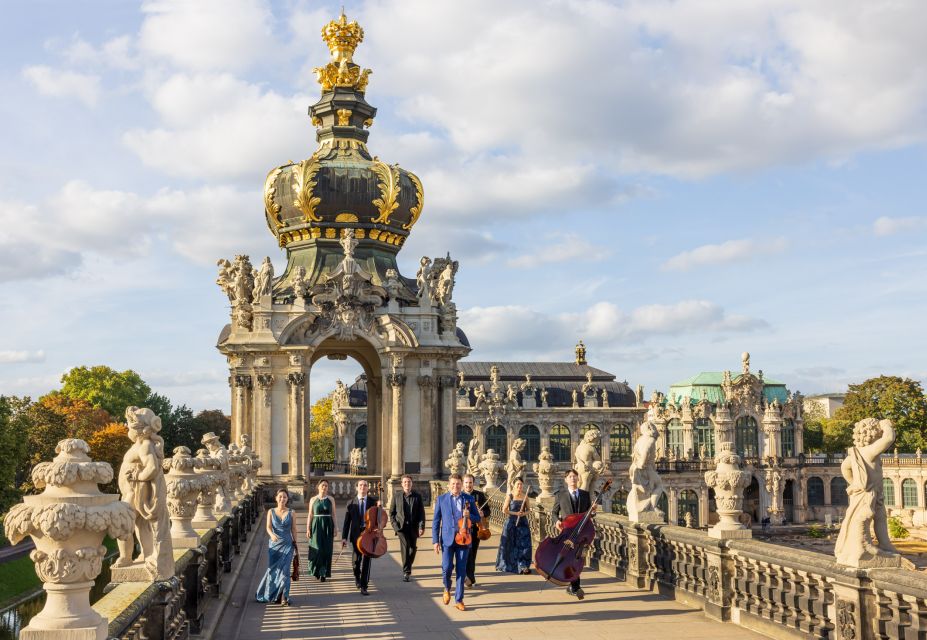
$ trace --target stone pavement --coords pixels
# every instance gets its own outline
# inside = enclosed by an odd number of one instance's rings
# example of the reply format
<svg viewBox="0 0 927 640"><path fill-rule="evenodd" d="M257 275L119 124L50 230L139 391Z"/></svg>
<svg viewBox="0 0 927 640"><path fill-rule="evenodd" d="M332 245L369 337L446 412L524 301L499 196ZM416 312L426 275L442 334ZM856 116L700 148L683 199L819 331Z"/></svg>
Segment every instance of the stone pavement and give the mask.
<svg viewBox="0 0 927 640"><path fill-rule="evenodd" d="M497 573L494 569L499 534L482 544L478 558L478 587L467 591L467 611L461 612L441 602L440 561L430 546L430 526L421 542L411 583L402 583L398 540L390 534L388 555L373 561L370 596L363 598L354 587L349 548L333 568L334 576L324 584L305 576L291 588L292 607L255 603L253 595L266 567L266 533L261 526L239 581L213 637L223 640L303 639L422 639L435 640L452 639L493 640L551 638L598 639L683 638L689 640L763 637L734 625L707 620L702 613L648 592L636 590L603 574L584 572L583 584L587 599L581 602L567 595L563 588L548 585L537 575L526 576ZM298 542L304 571L307 542ZM305 513L300 513L299 531L304 533Z"/></svg>

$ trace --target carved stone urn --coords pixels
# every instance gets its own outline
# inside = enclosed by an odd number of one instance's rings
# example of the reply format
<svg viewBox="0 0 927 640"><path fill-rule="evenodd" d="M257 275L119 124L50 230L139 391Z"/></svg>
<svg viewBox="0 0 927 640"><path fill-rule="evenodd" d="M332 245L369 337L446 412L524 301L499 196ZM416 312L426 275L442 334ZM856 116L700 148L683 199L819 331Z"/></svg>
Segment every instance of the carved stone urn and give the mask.
<svg viewBox="0 0 927 640"><path fill-rule="evenodd" d="M708 530L709 536L722 539L749 538L753 533L740 522L739 517L742 512L743 490L751 484L751 474L741 469L741 459L733 450L733 443L724 441L716 458L716 469L705 472L705 480L708 487L714 489L715 493L719 522Z"/></svg>
<svg viewBox="0 0 927 640"><path fill-rule="evenodd" d="M249 460L238 450L237 446L233 444L229 450L229 490L234 504L237 505L245 498L244 486L249 470Z"/></svg>
<svg viewBox="0 0 927 640"><path fill-rule="evenodd" d="M491 490L496 489L498 485L498 479L504 467L500 460L500 456L492 449L488 449L483 455L479 467L485 480L485 490Z"/></svg>
<svg viewBox="0 0 927 640"><path fill-rule="evenodd" d="M57 444L55 460L38 464L32 471L33 485L44 490L41 494L25 496L22 504L15 505L4 518L5 533L14 545L29 534L37 547L30 555L47 596L44 607L21 632L19 637L24 640L63 638L79 640L103 640L107 634L108 622L90 607L89 594L94 581L101 571L106 549L101 543L106 533L114 538L132 537L135 512L130 505L121 501L118 495L100 493L97 483L109 483L114 478L111 464L91 461L88 443L78 439L64 439Z"/></svg>
<svg viewBox="0 0 927 640"><path fill-rule="evenodd" d="M175 448L173 457L164 461L168 494L167 504L171 522L171 536L174 549L186 549L198 547L199 537L191 524L197 510L197 498L203 490L213 483L213 479L195 472L197 460L191 456L189 448L181 446Z"/></svg>
<svg viewBox="0 0 927 640"><path fill-rule="evenodd" d="M554 468L552 455L549 451L549 447L544 447L541 452L537 463L533 464L533 471L537 474L539 486L541 490L538 497L542 499L553 497L553 491L554 483L553 472Z"/></svg>
<svg viewBox="0 0 927 640"><path fill-rule="evenodd" d="M196 457L195 472L203 481L197 500L197 508L191 525L196 528L206 529L217 526L218 520L214 510L217 489L220 481L219 472L219 463L209 456L208 451L204 449L198 449Z"/></svg>

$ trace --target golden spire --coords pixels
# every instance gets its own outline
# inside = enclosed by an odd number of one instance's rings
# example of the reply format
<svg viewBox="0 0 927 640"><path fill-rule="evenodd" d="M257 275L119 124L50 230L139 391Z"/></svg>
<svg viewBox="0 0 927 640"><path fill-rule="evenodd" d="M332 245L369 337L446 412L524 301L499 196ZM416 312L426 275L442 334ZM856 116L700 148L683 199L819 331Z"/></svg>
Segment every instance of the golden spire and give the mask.
<svg viewBox="0 0 927 640"><path fill-rule="evenodd" d="M318 67L313 70L317 75L318 82L322 87L323 92L331 91L336 86L350 87L359 92L364 92L368 82L368 77L372 72L368 69L362 69L353 62L353 55L359 43L363 41L364 31L355 20L349 23L343 9L339 19L333 20L322 29L321 34L331 53L331 60L323 67Z"/></svg>

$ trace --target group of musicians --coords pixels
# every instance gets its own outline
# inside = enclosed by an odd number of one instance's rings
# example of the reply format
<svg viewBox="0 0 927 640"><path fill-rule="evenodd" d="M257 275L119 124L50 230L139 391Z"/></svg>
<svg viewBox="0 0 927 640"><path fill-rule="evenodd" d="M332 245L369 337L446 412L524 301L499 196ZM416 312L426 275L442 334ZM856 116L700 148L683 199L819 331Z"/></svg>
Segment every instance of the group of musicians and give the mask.
<svg viewBox="0 0 927 640"><path fill-rule="evenodd" d="M447 606L453 597L457 609L465 612L464 595L465 589L476 585L476 558L480 540L477 534L480 520L490 516L490 506L486 494L474 486L474 476L452 474L448 481L448 491L436 499L432 524L432 542L435 553L442 556L443 601ZM414 490L412 477L406 475L401 478L402 493L397 493L389 507L389 521L399 540L403 581L410 582L417 551L418 538L424 535L426 516L422 496ZM370 507L379 505L379 497L370 494L368 481L361 479L356 482L357 495L347 506L342 528L341 545L343 550L350 542L353 555L353 571L356 587L364 597L369 595L368 589L372 558L358 548L357 541L365 529L365 515ZM558 532L562 527L562 521L569 515L596 511L590 494L578 487L579 475L574 469L565 475L566 487L556 495L552 513ZM459 526L466 512L471 528L468 544L460 545ZM582 601L584 595L578 575L566 592ZM513 517L526 517L523 513L509 513ZM456 573L455 584L452 591L452 575Z"/></svg>

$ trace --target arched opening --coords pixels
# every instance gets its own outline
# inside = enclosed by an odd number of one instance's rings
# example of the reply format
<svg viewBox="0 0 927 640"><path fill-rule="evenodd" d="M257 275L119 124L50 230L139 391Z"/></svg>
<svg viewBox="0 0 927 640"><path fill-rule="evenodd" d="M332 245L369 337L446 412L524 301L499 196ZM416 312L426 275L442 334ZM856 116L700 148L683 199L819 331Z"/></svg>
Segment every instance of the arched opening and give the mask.
<svg viewBox="0 0 927 640"><path fill-rule="evenodd" d="M889 478L883 478L883 490L884 504L887 506L896 506L895 499L894 482Z"/></svg>
<svg viewBox="0 0 927 640"><path fill-rule="evenodd" d="M736 420L735 429L735 444L738 455L749 458L757 457L759 452L757 422L752 416L742 416Z"/></svg>
<svg viewBox="0 0 927 640"><path fill-rule="evenodd" d="M657 507L659 510L663 512L664 516L668 519L668 500L667 493L664 491L658 500Z"/></svg>
<svg viewBox="0 0 927 640"><path fill-rule="evenodd" d="M530 424L522 426L517 437L524 439L526 444L524 452L522 454L523 458L530 462L537 461L540 453L540 433L537 427Z"/></svg>
<svg viewBox="0 0 927 640"><path fill-rule="evenodd" d="M917 508L918 504L917 493L917 485L915 480L910 478L902 480L902 504L903 508Z"/></svg>
<svg viewBox="0 0 927 640"><path fill-rule="evenodd" d="M632 442L631 430L627 425L619 424L614 426L610 435L609 449L610 457L612 462L629 460L631 456Z"/></svg>
<svg viewBox="0 0 927 640"><path fill-rule="evenodd" d="M354 448L365 449L367 448L368 429L366 423L357 428L354 435Z"/></svg>
<svg viewBox="0 0 927 640"><path fill-rule="evenodd" d="M684 452L684 439L682 422L676 418L672 418L667 425L667 454L678 459L682 459Z"/></svg>
<svg viewBox="0 0 927 640"><path fill-rule="evenodd" d="M470 442L473 437L473 429L467 425L457 424L455 430L455 445L458 443L463 443L465 450L469 449Z"/></svg>
<svg viewBox="0 0 927 640"><path fill-rule="evenodd" d="M694 422L693 429L694 427L695 453L699 458L703 457L707 459L713 458L715 454L715 447L714 428L709 418L697 418Z"/></svg>
<svg viewBox="0 0 927 640"><path fill-rule="evenodd" d="M613 493L611 500L611 513L618 515L627 515L627 502L628 492L620 489Z"/></svg>
<svg viewBox="0 0 927 640"><path fill-rule="evenodd" d="M781 430L781 441L782 457L793 457L795 454L795 450L794 421L791 419L786 419L783 424Z"/></svg>
<svg viewBox="0 0 927 640"><path fill-rule="evenodd" d="M571 458L571 435L569 429L565 425L559 424L551 428L549 439L549 448L555 462L562 463L569 463Z"/></svg>
<svg viewBox="0 0 927 640"><path fill-rule="evenodd" d="M794 481L790 479L785 482L783 492L783 508L785 521L789 523L794 522Z"/></svg>
<svg viewBox="0 0 927 640"><path fill-rule="evenodd" d="M847 482L844 478L839 476L831 479L830 486L831 500L831 504L837 506L847 506L848 504Z"/></svg>
<svg viewBox="0 0 927 640"><path fill-rule="evenodd" d="M486 449L492 449L499 455L501 460L507 460L508 455L507 446L507 435L504 427L496 425L491 425L486 432Z"/></svg>
<svg viewBox="0 0 927 640"><path fill-rule="evenodd" d="M759 484L755 476L753 477L750 484L744 492L743 509L744 513L748 515L751 523L759 521L758 515L759 511Z"/></svg>
<svg viewBox="0 0 927 640"><path fill-rule="evenodd" d="M823 480L819 477L810 477L807 481L807 500L808 506L820 506L824 505L824 489Z"/></svg>
<svg viewBox="0 0 927 640"><path fill-rule="evenodd" d="M708 520L707 524L711 526L719 522L720 518L717 512L716 494L713 488L708 488Z"/></svg>
<svg viewBox="0 0 927 640"><path fill-rule="evenodd" d="M687 513L691 514L692 527L699 527L699 506L698 495L694 490L684 489L679 494L677 501L677 524L680 526L686 526L685 515Z"/></svg>

